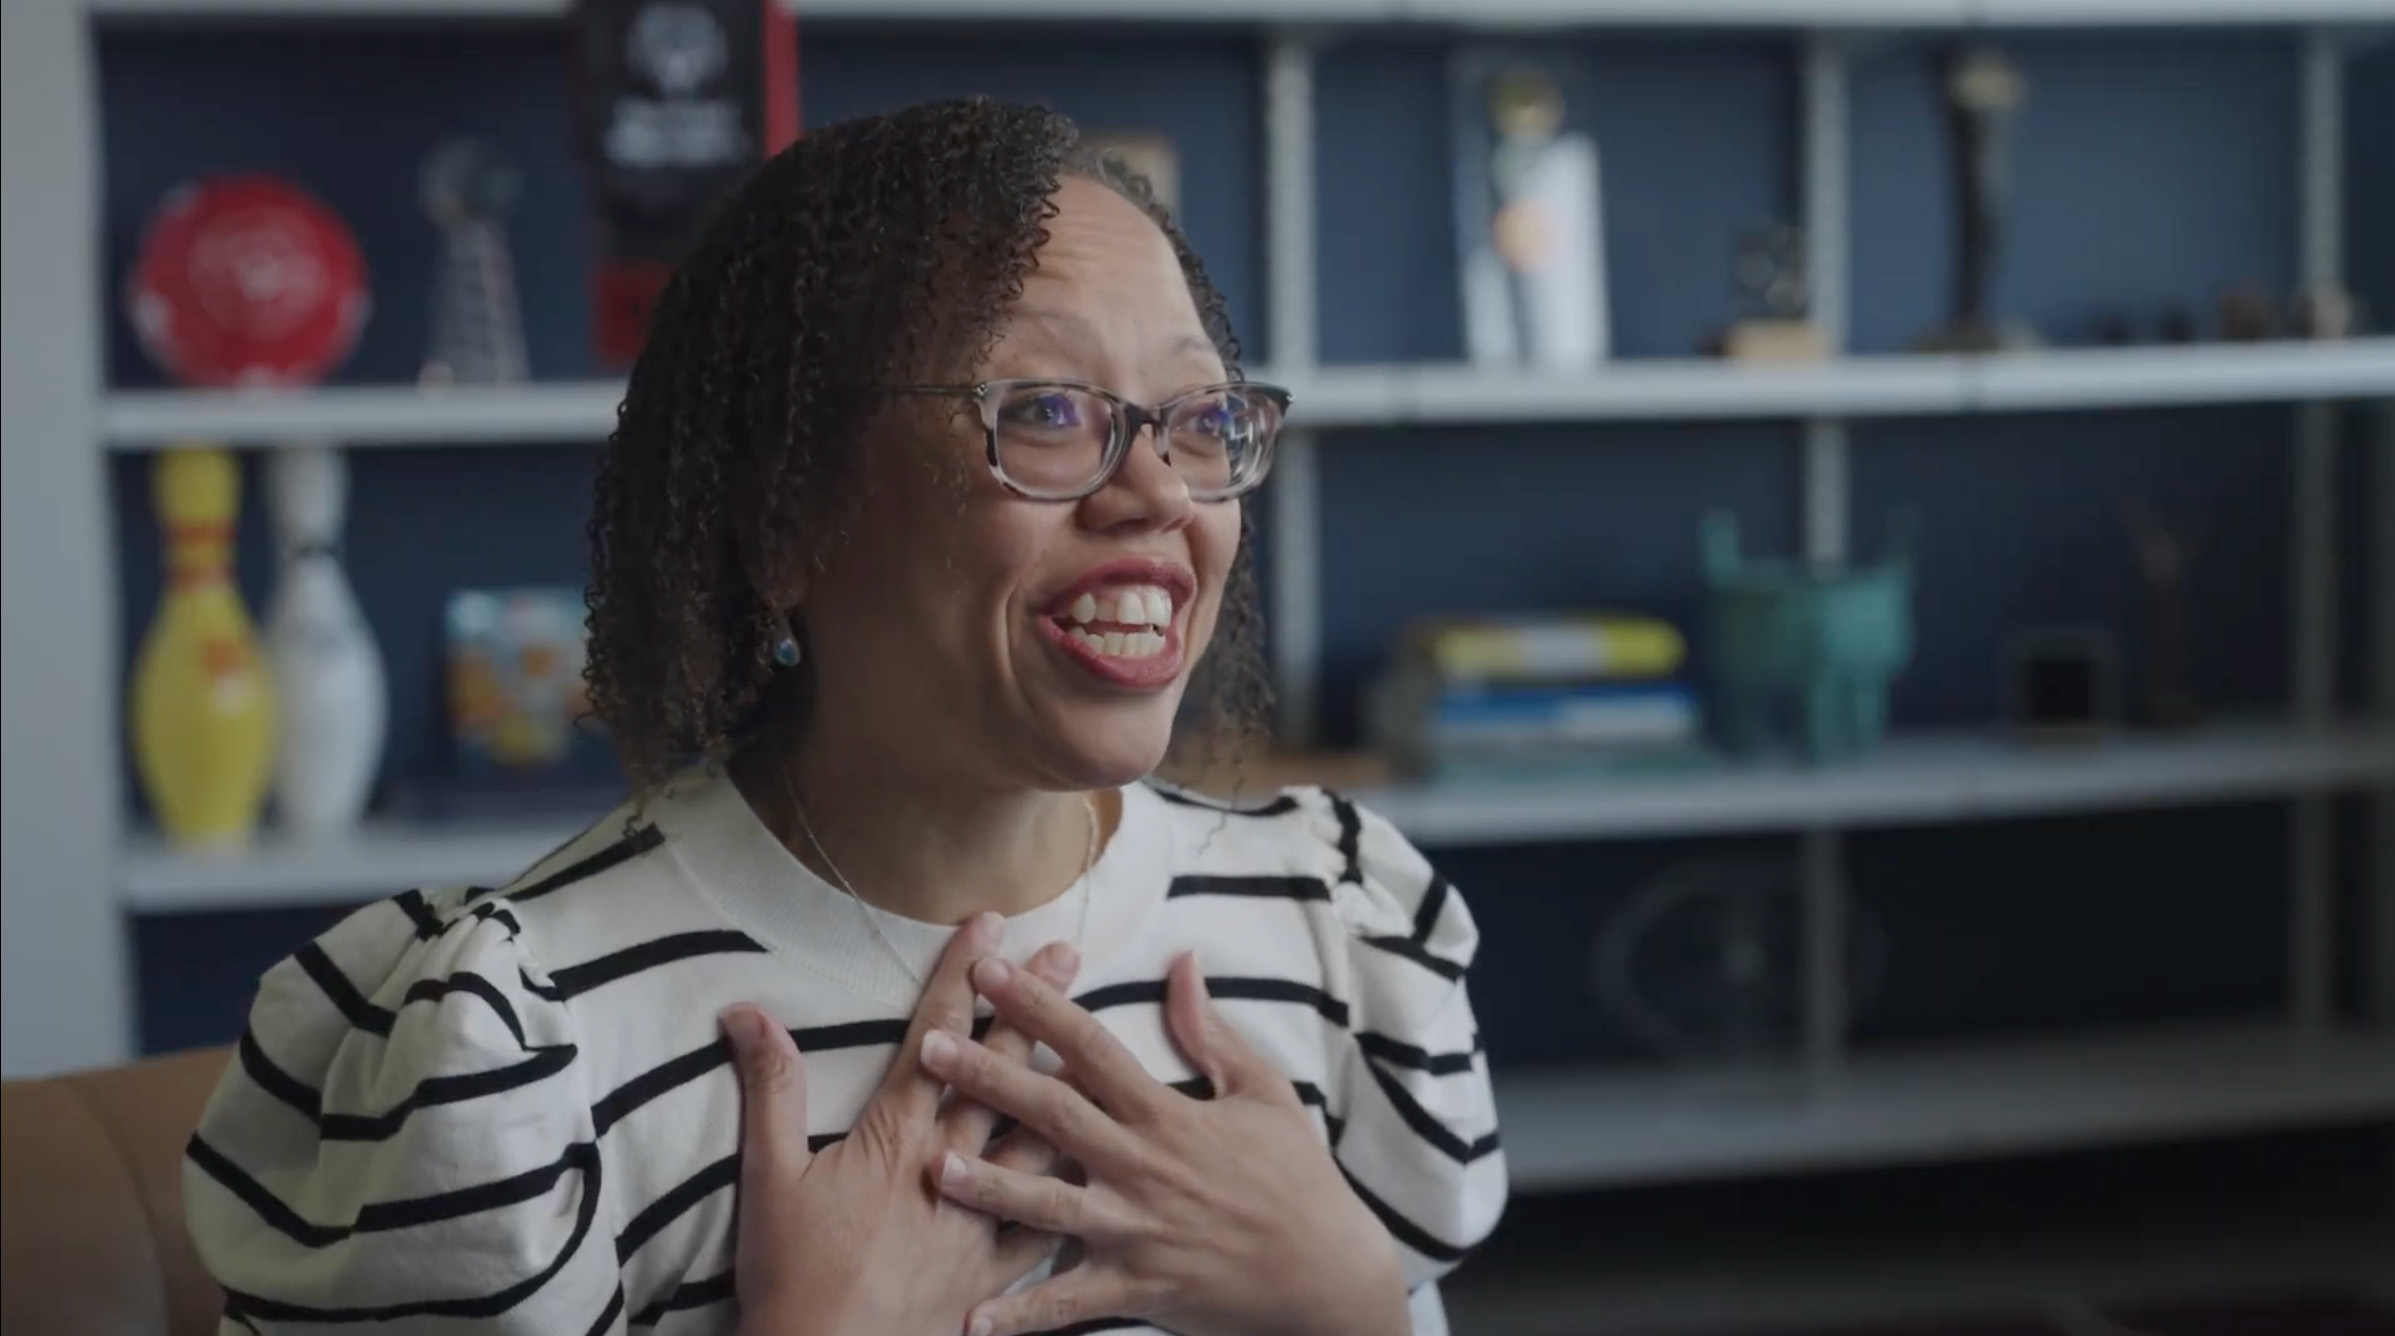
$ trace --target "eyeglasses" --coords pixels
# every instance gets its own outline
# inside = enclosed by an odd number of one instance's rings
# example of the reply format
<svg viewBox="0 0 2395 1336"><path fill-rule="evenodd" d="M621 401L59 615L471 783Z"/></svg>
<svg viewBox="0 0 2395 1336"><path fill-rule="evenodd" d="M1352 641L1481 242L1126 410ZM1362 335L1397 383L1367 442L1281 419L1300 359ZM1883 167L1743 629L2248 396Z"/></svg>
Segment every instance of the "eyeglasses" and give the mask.
<svg viewBox="0 0 2395 1336"><path fill-rule="evenodd" d="M988 462L999 482L1028 500L1075 501L1101 490L1120 469L1141 429L1154 426L1157 454L1181 476L1193 500L1212 502L1236 498L1259 486L1269 471L1274 444L1291 396L1285 388L1254 382L1223 383L1186 391L1153 408L1140 407L1105 389L1075 381L1010 379L966 385L904 385L890 388L892 393L967 398L977 404L987 435Z"/></svg>

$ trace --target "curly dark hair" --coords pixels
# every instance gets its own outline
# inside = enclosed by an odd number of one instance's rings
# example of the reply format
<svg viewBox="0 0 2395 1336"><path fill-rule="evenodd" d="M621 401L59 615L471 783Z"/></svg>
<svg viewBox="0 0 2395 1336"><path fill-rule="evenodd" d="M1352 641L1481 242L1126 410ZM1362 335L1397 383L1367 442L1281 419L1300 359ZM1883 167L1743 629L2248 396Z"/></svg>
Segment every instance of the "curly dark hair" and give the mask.
<svg viewBox="0 0 2395 1336"><path fill-rule="evenodd" d="M786 617L760 589L760 574L818 562L854 517L861 448L887 400L878 389L985 353L1045 238L1061 180L1078 176L1103 183L1144 209L1173 245L1208 335L1235 377L1239 352L1223 300L1180 230L1140 177L1082 144L1070 120L1046 109L977 99L927 103L832 125L805 136L764 164L722 201L659 298L598 474L590 531L588 692L638 793L650 793L681 766L787 736L805 719L807 670L779 671L770 656ZM1270 704L1250 540L1243 532L1213 643L1195 671L1169 759L1177 765L1235 763L1261 733Z"/></svg>

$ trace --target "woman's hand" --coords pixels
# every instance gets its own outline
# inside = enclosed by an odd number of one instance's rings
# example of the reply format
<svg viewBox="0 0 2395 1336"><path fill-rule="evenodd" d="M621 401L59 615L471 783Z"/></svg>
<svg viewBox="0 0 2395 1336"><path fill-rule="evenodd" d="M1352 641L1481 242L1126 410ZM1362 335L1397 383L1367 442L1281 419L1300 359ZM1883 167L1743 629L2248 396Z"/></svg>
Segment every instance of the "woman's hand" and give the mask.
<svg viewBox="0 0 2395 1336"><path fill-rule="evenodd" d="M1291 1085L1215 1013L1193 958L1184 954L1171 971L1166 1011L1169 1030L1189 1061L1214 1086L1213 1100L1192 1099L1156 1081L1094 1017L1044 982L998 960L983 961L972 978L1003 1019L1061 1055L1073 1086L965 1039L935 1034L924 1047L924 1064L964 1095L1009 1113L1083 1167L1087 1186L960 1154L948 1156L941 1171L941 1190L958 1203L1084 1243L1082 1264L1022 1292L982 1302L973 1313L970 1336L1004 1336L1108 1316L1136 1317L1197 1336L1390 1336L1411 1331L1400 1261L1384 1228L1347 1186Z"/></svg>
<svg viewBox="0 0 2395 1336"><path fill-rule="evenodd" d="M942 1201L929 1185L944 1155L952 1152L981 1161L996 1114L961 1098L942 1108L943 1083L918 1061L927 1036L940 1034L968 1043L974 1003L967 972L996 945L998 917L985 914L957 931L934 971L901 1049L878 1090L845 1139L812 1154L808 1149L807 1090L802 1059L787 1031L753 1007L733 1007L723 1018L741 1078L744 1102L735 1279L742 1336L956 1336L973 1304L999 1294L1053 1253L1056 1239L1030 1230L1002 1230L995 1218ZM1054 1152L1020 1131L989 1151L992 1161L1030 1180L1054 1168ZM1058 942L1033 956L1028 973L1062 987L1079 969L1072 949ZM993 1061L1021 1063L1032 1045L1022 1032L1000 1020L986 1039Z"/></svg>

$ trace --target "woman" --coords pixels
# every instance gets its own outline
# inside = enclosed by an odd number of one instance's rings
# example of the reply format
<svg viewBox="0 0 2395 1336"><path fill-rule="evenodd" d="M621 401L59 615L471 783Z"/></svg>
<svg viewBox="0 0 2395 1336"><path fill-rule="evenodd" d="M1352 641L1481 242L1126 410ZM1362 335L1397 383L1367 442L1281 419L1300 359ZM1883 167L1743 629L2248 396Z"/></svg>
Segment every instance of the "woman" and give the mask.
<svg viewBox="0 0 2395 1336"><path fill-rule="evenodd" d="M1477 938L1463 904L1389 825L1318 789L1235 812L1147 782L1175 737L1221 752L1256 729L1258 621L1240 499L1264 478L1285 395L1241 380L1222 298L1144 187L1076 150L1070 124L1048 112L975 102L929 105L821 130L767 164L724 207L664 295L602 467L593 532L591 688L637 790L632 802L501 889L403 895L351 918L265 977L248 1034L192 1145L187 1198L202 1255L230 1292L229 1326L267 1332L357 1323L530 1332L1005 1333L1079 1322L1091 1329L1336 1333L1404 1330L1440 1324L1431 1282L1492 1228L1505 1196L1485 1069L1461 977ZM976 1040L976 993L996 1018Z"/></svg>

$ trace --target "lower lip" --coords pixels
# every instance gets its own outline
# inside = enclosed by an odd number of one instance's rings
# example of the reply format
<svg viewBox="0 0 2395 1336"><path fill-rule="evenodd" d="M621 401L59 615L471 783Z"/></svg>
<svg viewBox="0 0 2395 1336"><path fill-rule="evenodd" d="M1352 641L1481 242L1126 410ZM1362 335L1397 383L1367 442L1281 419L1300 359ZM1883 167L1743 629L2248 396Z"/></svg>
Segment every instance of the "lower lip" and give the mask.
<svg viewBox="0 0 2395 1336"><path fill-rule="evenodd" d="M1149 657L1138 659L1109 656L1090 648L1050 617L1043 616L1037 619L1049 640L1061 650L1068 659L1094 677L1111 686L1148 691L1164 688L1179 678L1182 665L1182 640L1177 623L1166 626L1164 647Z"/></svg>

